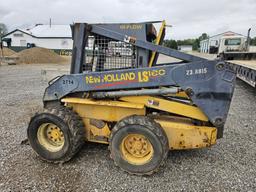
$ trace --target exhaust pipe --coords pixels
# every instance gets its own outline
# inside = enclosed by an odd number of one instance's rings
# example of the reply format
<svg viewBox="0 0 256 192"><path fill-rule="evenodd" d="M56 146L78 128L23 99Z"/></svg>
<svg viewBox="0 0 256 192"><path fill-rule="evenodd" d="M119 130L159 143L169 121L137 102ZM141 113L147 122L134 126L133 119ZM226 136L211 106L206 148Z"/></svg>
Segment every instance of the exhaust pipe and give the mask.
<svg viewBox="0 0 256 192"><path fill-rule="evenodd" d="M246 50L248 52L249 52L250 44L250 34L251 28L248 29L247 37Z"/></svg>

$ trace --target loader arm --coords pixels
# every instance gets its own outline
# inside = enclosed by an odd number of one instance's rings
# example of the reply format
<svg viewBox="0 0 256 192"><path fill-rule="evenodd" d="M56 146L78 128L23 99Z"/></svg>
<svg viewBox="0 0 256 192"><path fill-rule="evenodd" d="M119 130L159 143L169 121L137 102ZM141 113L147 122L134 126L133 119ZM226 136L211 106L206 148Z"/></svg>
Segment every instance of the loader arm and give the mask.
<svg viewBox="0 0 256 192"><path fill-rule="evenodd" d="M179 87L187 93L194 104L198 106L207 116L214 125L218 127L223 127L226 119L230 104L234 88L235 74L234 72L229 70L227 64L223 62L213 61L196 62L172 65L167 65L158 67L134 69L123 71L93 72L88 74L66 75L62 76L48 87L46 89L43 99L45 103L58 100L72 93L80 93L127 89L150 88L161 86L173 87Z"/></svg>
<svg viewBox="0 0 256 192"><path fill-rule="evenodd" d="M194 105L200 108L202 112L206 115L211 123L218 128L218 137L221 137L228 112L234 89L235 79L235 73L229 69L228 64L222 61L211 61L206 59L191 55L145 41L138 38L108 29L96 24L94 25L80 24L75 26L74 35L74 45L72 63L71 72L77 74L66 75L62 76L46 88L43 100L45 105L51 101L57 101L67 96L79 93L89 95L92 93L125 90L140 90L144 88L152 89L158 87L168 87L166 88L178 87L178 91L185 91ZM80 72L82 67L81 65L84 60L85 54L84 46L89 34L100 35L119 41L126 42L143 49L173 57L183 60L184 62L174 64L172 63L166 63L160 66L148 67L120 70L115 70L96 72L91 71L84 73Z"/></svg>
<svg viewBox="0 0 256 192"><path fill-rule="evenodd" d="M103 35L109 38L110 38L125 42L130 43L138 47L150 50L154 52L160 53L165 55L168 56L183 60L183 61L187 62L200 61L206 61L206 59L192 55L169 48L159 45L154 44L150 42L145 41L138 39L135 37L120 33L107 29L97 25L91 25L91 32L99 35Z"/></svg>

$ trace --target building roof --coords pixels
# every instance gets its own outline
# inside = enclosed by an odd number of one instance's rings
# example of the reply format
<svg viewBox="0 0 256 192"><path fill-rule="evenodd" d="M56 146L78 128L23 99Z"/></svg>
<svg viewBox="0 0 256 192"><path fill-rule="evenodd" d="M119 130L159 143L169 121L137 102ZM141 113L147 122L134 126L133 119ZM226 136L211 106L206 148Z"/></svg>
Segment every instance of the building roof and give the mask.
<svg viewBox="0 0 256 192"><path fill-rule="evenodd" d="M225 32L208 37L211 38L213 37L222 35L227 34L232 34L241 36L245 36L244 35L231 31L227 31Z"/></svg>
<svg viewBox="0 0 256 192"><path fill-rule="evenodd" d="M5 37L17 31L19 31L32 36L32 37L39 38L71 38L72 36L70 25L48 25L38 24L40 25L35 25L34 27L27 29L16 29L3 36L4 37Z"/></svg>
<svg viewBox="0 0 256 192"><path fill-rule="evenodd" d="M214 37L223 35L228 34L233 36L234 35L246 37L247 36L241 35L243 34L236 33L232 31L227 31L222 33L221 33L211 36L208 38L200 41L200 43L206 42L210 40L209 39L213 38Z"/></svg>
<svg viewBox="0 0 256 192"><path fill-rule="evenodd" d="M26 32L31 34L32 35L36 37L70 37L71 39L71 30L70 25L43 25L39 24L41 25L36 25L36 26L30 29L26 30Z"/></svg>

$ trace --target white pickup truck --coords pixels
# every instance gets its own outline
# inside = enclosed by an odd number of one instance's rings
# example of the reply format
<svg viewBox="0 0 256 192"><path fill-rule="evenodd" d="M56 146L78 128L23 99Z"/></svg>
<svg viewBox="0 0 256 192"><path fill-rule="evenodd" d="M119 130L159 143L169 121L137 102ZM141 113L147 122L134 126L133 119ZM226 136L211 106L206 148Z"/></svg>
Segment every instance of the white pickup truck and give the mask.
<svg viewBox="0 0 256 192"><path fill-rule="evenodd" d="M116 56L131 56L132 54L132 48L130 44L127 44L123 42L119 41L115 42L113 41L109 43L109 51L111 55Z"/></svg>

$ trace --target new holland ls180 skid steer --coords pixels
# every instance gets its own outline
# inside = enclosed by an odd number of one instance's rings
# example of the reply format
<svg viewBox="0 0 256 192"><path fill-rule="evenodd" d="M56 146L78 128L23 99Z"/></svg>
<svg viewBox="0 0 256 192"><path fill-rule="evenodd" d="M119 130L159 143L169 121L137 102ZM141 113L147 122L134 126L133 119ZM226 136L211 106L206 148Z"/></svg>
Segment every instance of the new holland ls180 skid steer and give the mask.
<svg viewBox="0 0 256 192"><path fill-rule="evenodd" d="M224 124L227 116L234 89L236 75L229 67L228 63L220 60L211 61L162 46L166 26L164 20L157 35L153 22L122 24L98 24L76 23L72 25L73 48L70 74L58 77L49 82L43 97L44 111L31 118L27 131L30 144L39 156L50 162L65 162L69 160L77 153L84 143L84 141L108 144L111 158L121 168L130 173L139 175L152 174L165 162L169 150L190 149L208 147L216 143L217 139L222 137ZM161 63L157 62L159 54L179 59L179 62L169 63Z"/></svg>

